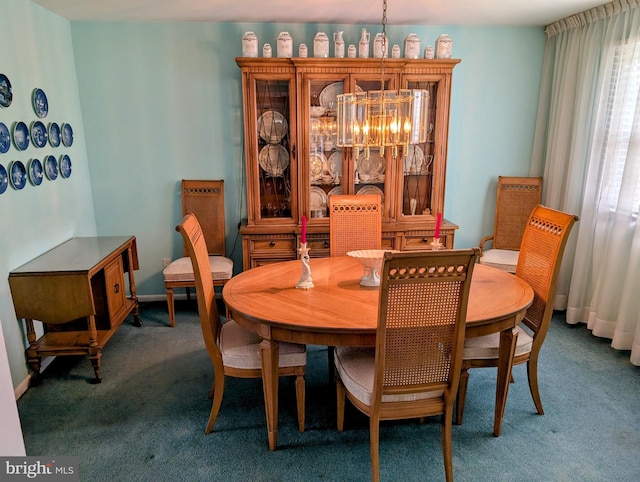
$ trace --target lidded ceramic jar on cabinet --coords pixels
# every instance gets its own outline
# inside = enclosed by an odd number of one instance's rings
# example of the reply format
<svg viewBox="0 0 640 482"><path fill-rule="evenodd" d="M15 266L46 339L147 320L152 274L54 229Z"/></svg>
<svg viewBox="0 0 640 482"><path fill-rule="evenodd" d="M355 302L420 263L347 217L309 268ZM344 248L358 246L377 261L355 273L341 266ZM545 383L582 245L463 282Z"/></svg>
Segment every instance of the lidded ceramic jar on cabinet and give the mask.
<svg viewBox="0 0 640 482"><path fill-rule="evenodd" d="M314 57L319 58L327 58L329 55L329 39L326 33L322 32L318 32L314 38Z"/></svg>
<svg viewBox="0 0 640 482"><path fill-rule="evenodd" d="M280 32L280 33L277 39L277 58L291 58L293 55L293 40L291 35L287 32Z"/></svg>
<svg viewBox="0 0 640 482"><path fill-rule="evenodd" d="M258 57L258 39L255 33L251 31L244 32L242 39L242 57Z"/></svg>
<svg viewBox="0 0 640 482"><path fill-rule="evenodd" d="M415 33L411 33L406 37L405 42L404 57L410 59L416 59L420 58L421 50L421 45L419 37Z"/></svg>
<svg viewBox="0 0 640 482"><path fill-rule="evenodd" d="M450 59L452 56L452 40L448 34L441 34L438 38L436 42L436 58L441 59Z"/></svg>
<svg viewBox="0 0 640 482"><path fill-rule="evenodd" d="M374 58L388 58L388 41L383 33L377 33L374 38L373 53Z"/></svg>

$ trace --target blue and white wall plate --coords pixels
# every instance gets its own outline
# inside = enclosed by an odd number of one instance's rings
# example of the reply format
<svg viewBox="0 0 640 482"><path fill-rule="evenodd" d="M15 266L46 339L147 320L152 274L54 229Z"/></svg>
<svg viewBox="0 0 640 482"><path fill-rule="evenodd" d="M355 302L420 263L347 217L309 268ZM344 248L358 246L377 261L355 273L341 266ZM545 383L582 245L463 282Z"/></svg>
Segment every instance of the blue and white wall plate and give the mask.
<svg viewBox="0 0 640 482"><path fill-rule="evenodd" d="M24 165L21 161L13 161L10 165L10 178L11 184L14 189L20 190L24 188L26 184L27 180L27 176L26 169Z"/></svg>
<svg viewBox="0 0 640 482"><path fill-rule="evenodd" d="M68 178L71 176L72 168L72 164L69 156L65 154L60 157L59 168L60 166L60 174L61 174L63 178Z"/></svg>
<svg viewBox="0 0 640 482"><path fill-rule="evenodd" d="M48 128L48 136L50 145L55 148L59 146L61 141L61 135L60 126L54 122L50 122Z"/></svg>
<svg viewBox="0 0 640 482"><path fill-rule="evenodd" d="M63 144L67 147L71 147L73 143L73 130L70 124L66 123L62 124L62 140Z"/></svg>
<svg viewBox="0 0 640 482"><path fill-rule="evenodd" d="M0 153L7 153L11 145L11 136L8 127L4 123L0 122Z"/></svg>
<svg viewBox="0 0 640 482"><path fill-rule="evenodd" d="M30 129L31 133L31 139L35 147L41 148L46 146L47 142L47 130L45 124L41 121L38 120L33 122Z"/></svg>
<svg viewBox="0 0 640 482"><path fill-rule="evenodd" d="M0 164L0 194L4 193L7 189L8 185L8 176L7 171L4 166Z"/></svg>
<svg viewBox="0 0 640 482"><path fill-rule="evenodd" d="M32 98L32 102L34 110L36 114L39 118L43 118L47 116L48 112L48 102L47 97L45 93L42 89L36 88L33 92Z"/></svg>
<svg viewBox="0 0 640 482"><path fill-rule="evenodd" d="M59 172L58 167L58 163L56 159L53 155L49 155L45 157L45 172L46 176L49 180L53 180L57 179Z"/></svg>
<svg viewBox="0 0 640 482"><path fill-rule="evenodd" d="M29 133L29 128L24 122L20 121L13 124L13 141L15 146L19 151L23 151L27 149L29 145L30 140Z"/></svg>
<svg viewBox="0 0 640 482"><path fill-rule="evenodd" d="M42 164L40 160L36 159L31 159L28 164L28 175L30 183L35 186L39 186L42 182L44 177L44 173Z"/></svg>
<svg viewBox="0 0 640 482"><path fill-rule="evenodd" d="M12 90L12 86L8 78L5 74L0 74L0 107L9 107L11 104L13 95Z"/></svg>

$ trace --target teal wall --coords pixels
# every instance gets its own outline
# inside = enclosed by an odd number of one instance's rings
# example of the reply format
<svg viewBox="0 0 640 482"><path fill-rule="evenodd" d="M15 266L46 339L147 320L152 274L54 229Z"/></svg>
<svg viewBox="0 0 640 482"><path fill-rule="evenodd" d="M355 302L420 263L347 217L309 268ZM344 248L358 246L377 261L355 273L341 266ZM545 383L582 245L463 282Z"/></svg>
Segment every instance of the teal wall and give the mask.
<svg viewBox="0 0 640 482"><path fill-rule="evenodd" d="M71 236L96 232L100 235L130 234L137 236L140 267L135 276L139 295L164 297L161 259L180 256L182 244L174 228L181 216L179 181L184 178L224 178L226 192L227 248L240 268L242 255L237 226L246 213L243 161L241 78L234 58L241 54L241 35L249 29L274 47L280 30L292 33L295 52L302 41L312 47L315 33L344 30L346 43L357 43L361 27L375 34L381 26L373 25L185 23L129 23L67 22L24 0L10 0L0 19L0 43L10 46L0 59L0 69L26 92L15 106L0 110L0 121L34 117L27 94L37 85L45 89L50 99L50 117L74 123L76 142L71 150L74 169L72 178L0 194L4 224L13 227L8 236L3 228L1 261L0 299L14 385L26 376L22 343L6 282L7 272ZM492 231L496 176L501 175L528 175L545 39L543 28L519 27L391 26L386 27L391 44L402 44L409 33L417 33L424 48L444 32L452 36L454 57L463 61L454 69L445 216L459 225L455 247L476 246L481 237ZM0 155L0 164L12 157ZM45 209L34 218L36 208Z"/></svg>
<svg viewBox="0 0 640 482"><path fill-rule="evenodd" d="M0 197L0 319L3 329L14 387L22 382L27 374L24 351L23 325L16 320L7 279L9 272L42 253L74 236L95 236L96 228L82 116L78 94L76 70L69 22L26 0L3 0L0 12L0 71L10 79L13 87L13 103L7 108L0 107L0 120L10 128L15 121L22 121L28 124L38 119L32 107L31 96L34 88L42 88L48 97L49 112L44 122L70 123L74 131L74 144L69 148L37 148L31 143L26 151L18 151L13 145L6 154L0 154L0 163L7 168L10 162L20 160L26 165L31 158L43 159L44 155L69 155L72 161L72 176L68 179L58 178L54 181L43 180L42 184L36 187L29 184L19 191L9 187Z"/></svg>

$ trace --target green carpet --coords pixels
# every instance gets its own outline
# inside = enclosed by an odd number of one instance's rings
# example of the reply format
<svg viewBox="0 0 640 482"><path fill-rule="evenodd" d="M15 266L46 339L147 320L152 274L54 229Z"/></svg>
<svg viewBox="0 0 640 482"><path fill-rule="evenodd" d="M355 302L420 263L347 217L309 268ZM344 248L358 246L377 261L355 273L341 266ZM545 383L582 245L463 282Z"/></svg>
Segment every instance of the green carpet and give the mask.
<svg viewBox="0 0 640 482"><path fill-rule="evenodd" d="M170 329L165 303L145 303L141 305L142 328L136 328L127 320L103 351L103 383L90 385L93 371L87 357L58 357L44 373L42 386L29 389L18 403L27 455L79 456L81 481L370 481L370 467L368 419L347 404L344 433L336 432L334 387L328 382L326 347L310 346L306 382L306 432L297 432L294 381L286 378L280 382L278 451L268 451L261 381L227 378L223 402L214 433L203 434L211 406L208 394L212 381L212 369L203 345L194 302L177 302L176 328ZM613 351L607 341L593 337L585 327L565 325L563 313L556 313L541 353L539 381L545 416L537 416L528 388L525 365L514 367L515 383L511 385L501 437L492 437L496 374L494 369L472 369L463 425L453 429L453 472L456 481L640 481L640 369L628 363L628 352ZM381 480L390 481L438 481L444 479L439 418L432 418L421 424L414 420L382 423L380 439Z"/></svg>

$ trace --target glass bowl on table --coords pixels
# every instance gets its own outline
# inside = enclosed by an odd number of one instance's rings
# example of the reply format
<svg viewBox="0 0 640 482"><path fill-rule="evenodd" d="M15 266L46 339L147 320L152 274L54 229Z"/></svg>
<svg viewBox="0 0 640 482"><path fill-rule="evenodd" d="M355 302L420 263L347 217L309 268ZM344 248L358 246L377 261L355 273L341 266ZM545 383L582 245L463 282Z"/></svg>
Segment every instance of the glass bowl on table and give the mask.
<svg viewBox="0 0 640 482"><path fill-rule="evenodd" d="M364 274L360 280L360 285L375 287L380 285L380 278L379 273L382 265L384 254L387 252L395 253L400 251L395 250L373 249L367 250L356 250L347 252L346 255L356 259L364 266Z"/></svg>

